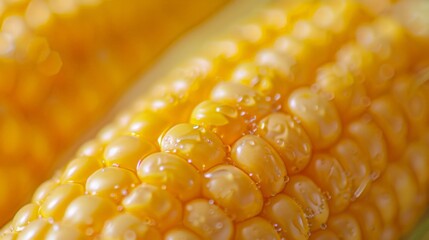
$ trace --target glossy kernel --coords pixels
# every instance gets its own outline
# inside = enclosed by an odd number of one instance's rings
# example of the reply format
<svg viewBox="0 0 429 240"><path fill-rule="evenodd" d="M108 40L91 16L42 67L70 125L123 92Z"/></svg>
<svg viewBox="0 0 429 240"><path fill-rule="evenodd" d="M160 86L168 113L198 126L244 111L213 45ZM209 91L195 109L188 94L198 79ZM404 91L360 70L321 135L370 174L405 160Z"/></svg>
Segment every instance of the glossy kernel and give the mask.
<svg viewBox="0 0 429 240"><path fill-rule="evenodd" d="M122 213L110 219L105 223L100 235L102 239L108 240L125 239L146 239L161 240L161 235L157 230L150 226L146 223L135 216L131 214L127 213Z"/></svg>
<svg viewBox="0 0 429 240"><path fill-rule="evenodd" d="M284 191L287 195L293 198L303 209L306 217L310 225L310 229L313 231L323 228L327 221L329 216L329 207L324 195L322 193L318 186L309 178L305 176L301 175L296 175L291 178Z"/></svg>
<svg viewBox="0 0 429 240"><path fill-rule="evenodd" d="M138 135L143 136L152 142L156 142L158 138L167 128L170 124L162 117L155 113L146 111L142 111L134 115L131 119L129 125L128 123L127 131Z"/></svg>
<svg viewBox="0 0 429 240"><path fill-rule="evenodd" d="M277 232L273 225L266 220L260 217L255 217L247 220L243 222L238 223L236 226L234 240L252 240L256 239L273 240L280 240L280 237Z"/></svg>
<svg viewBox="0 0 429 240"><path fill-rule="evenodd" d="M369 165L371 169L371 178L375 180L383 173L388 163L388 152L386 144L385 138L381 129L372 121L369 119L364 118L351 122L347 127L346 132L359 146L366 153L369 158Z"/></svg>
<svg viewBox="0 0 429 240"><path fill-rule="evenodd" d="M337 213L341 212L347 208L350 202L352 197L351 184L347 175L345 171L338 161L330 155L324 154L316 154L310 162L304 173L308 176L310 176L315 183L321 188L324 194L328 201L329 207L331 213Z"/></svg>
<svg viewBox="0 0 429 240"><path fill-rule="evenodd" d="M86 183L86 191L90 194L112 199L113 200L119 202L124 196L128 195L129 191L136 185L139 184L139 180L135 174L135 173L129 170L116 167L106 167L98 170L91 175L88 179Z"/></svg>
<svg viewBox="0 0 429 240"><path fill-rule="evenodd" d="M17 240L24 240L41 239L45 239L45 237L48 231L51 226L49 222L45 219L38 219L33 221L24 228L18 235Z"/></svg>
<svg viewBox="0 0 429 240"><path fill-rule="evenodd" d="M164 240L199 240L203 239L191 231L185 228L181 227L182 228L175 228L167 232L164 237Z"/></svg>
<svg viewBox="0 0 429 240"><path fill-rule="evenodd" d="M46 235L46 239L51 240L57 239L66 240L84 240L85 238L83 233L77 228L73 226L70 226L62 224L54 224L47 233Z"/></svg>
<svg viewBox="0 0 429 240"><path fill-rule="evenodd" d="M227 104L220 103L208 100L201 103L195 107L191 115L190 122L194 124L200 125L206 128L210 129L220 137L225 144L233 144L237 139L241 137L243 133L247 130L244 120L240 115L237 108L231 105Z"/></svg>
<svg viewBox="0 0 429 240"><path fill-rule="evenodd" d="M21 231L27 225L34 220L38 218L38 216L39 206L33 202L22 207L16 214L12 221L11 228L16 231Z"/></svg>
<svg viewBox="0 0 429 240"><path fill-rule="evenodd" d="M188 203L185 207L184 219L183 221L184 225L192 230L205 239L222 240L231 239L233 234L233 223L229 218L220 208L204 199L197 199Z"/></svg>
<svg viewBox="0 0 429 240"><path fill-rule="evenodd" d="M228 215L230 215L233 220L237 221L241 221L254 216L258 214L262 208L263 202L262 194L252 179L241 170L231 165L221 165L211 169L204 174L203 193L204 196L215 201L219 206L223 208Z"/></svg>
<svg viewBox="0 0 429 240"><path fill-rule="evenodd" d="M310 234L310 229L308 221L302 208L290 197L284 194L278 194L267 201L264 207L262 215L266 217L269 221L273 223L276 230L283 237L289 239L303 240L308 239L308 235Z"/></svg>
<svg viewBox="0 0 429 240"><path fill-rule="evenodd" d="M46 181L39 186L33 195L32 201L40 205L45 199L47 196L58 184L56 181L51 179Z"/></svg>
<svg viewBox="0 0 429 240"><path fill-rule="evenodd" d="M334 143L338 138L341 132L341 122L337 111L332 103L316 93L307 88L302 88L292 92L286 104L290 112L298 118L312 141L313 145L315 149L323 149L328 147Z"/></svg>
<svg viewBox="0 0 429 240"><path fill-rule="evenodd" d="M197 170L182 158L169 153L155 153L147 157L140 162L137 168L138 176L142 182L152 184L167 190L172 193L180 199L184 201L197 197L201 190L201 177Z"/></svg>
<svg viewBox="0 0 429 240"><path fill-rule="evenodd" d="M342 119L348 120L361 114L368 108L370 101L366 94L364 86L359 82L357 78L339 66L334 64L332 65L328 65L321 68L317 71L316 84L317 88L320 89L322 93L326 94L334 100L332 100L338 109Z"/></svg>
<svg viewBox="0 0 429 240"><path fill-rule="evenodd" d="M379 212L384 225L388 225L393 224L396 219L398 215L398 202L396 198L395 193L393 189L384 179L380 179L380 181L377 181L372 185L370 195L371 203L377 208Z"/></svg>
<svg viewBox="0 0 429 240"><path fill-rule="evenodd" d="M119 136L109 143L106 147L104 151L104 162L106 166L116 166L129 169L135 171L136 168L139 161L151 153L155 152L156 148L150 143L146 140L135 136Z"/></svg>
<svg viewBox="0 0 429 240"><path fill-rule="evenodd" d="M222 141L216 134L198 125L188 124L183 123L176 125L166 132L161 142L161 150L164 151L176 153L182 157L188 160L188 162L197 167L200 171L204 171L214 166L223 162L226 155Z"/></svg>
<svg viewBox="0 0 429 240"><path fill-rule="evenodd" d="M182 204L178 199L168 192L158 187L147 184L142 184L129 193L129 195L123 199L122 204L127 211L135 215L148 222L153 222L161 229L166 229L178 223L182 217Z"/></svg>
<svg viewBox="0 0 429 240"><path fill-rule="evenodd" d="M339 238L340 239L355 240L359 240L363 239L362 236L361 230L359 224L355 218L354 217L354 216L348 213L340 213L340 214L330 217L330 218L327 224L328 228L334 232Z"/></svg>
<svg viewBox="0 0 429 240"><path fill-rule="evenodd" d="M82 231L89 237L101 231L105 221L110 218L114 215L117 209L116 205L108 199L97 196L92 196L84 195L86 196L81 196L72 201L67 208L63 219L63 223L72 225L78 227Z"/></svg>
<svg viewBox="0 0 429 240"><path fill-rule="evenodd" d="M83 157L78 157L71 161L69 163L65 169L61 177L61 181L64 182L69 182L74 183L85 184L88 178L92 173L101 168L102 168L102 164L96 159L92 157L85 157L81 156Z"/></svg>
<svg viewBox="0 0 429 240"><path fill-rule="evenodd" d="M281 191L284 187L286 183L287 174L285 166L282 159L280 157L275 151L266 141L259 137L252 135L246 135L238 140L233 146L231 153L231 157L234 163L252 178L260 188L264 197L268 197L273 196Z"/></svg>
<svg viewBox="0 0 429 240"><path fill-rule="evenodd" d="M356 218L360 226L363 239L373 240L377 240L381 238L382 225L381 218L376 208L375 209L372 205L359 203L354 203L350 208L350 210Z"/></svg>
<svg viewBox="0 0 429 240"><path fill-rule="evenodd" d="M360 197L370 189L370 185L372 181L370 169L367 156L362 150L354 141L350 139L344 138L331 150L333 154L341 165L349 178L352 185L352 199L356 199Z"/></svg>
<svg viewBox="0 0 429 240"><path fill-rule="evenodd" d="M378 98L373 101L370 107L370 112L374 118L375 121L382 130L386 137L387 143L390 149L394 155L401 153L406 145L407 139L408 130L408 126L401 109L397 107L397 105L391 97L387 96L383 96Z"/></svg>
<svg viewBox="0 0 429 240"><path fill-rule="evenodd" d="M236 104L241 108L247 113L252 116L260 117L268 113L270 109L269 103L265 102L261 95L255 90L249 87L238 83L232 82L219 82L213 89L211 95L211 99L215 101L223 103Z"/></svg>
<svg viewBox="0 0 429 240"><path fill-rule="evenodd" d="M67 183L58 186L52 190L40 207L40 216L47 218L52 218L55 220L61 220L70 202L71 202L76 198L84 194L84 187L80 184L71 183Z"/></svg>
<svg viewBox="0 0 429 240"><path fill-rule="evenodd" d="M284 160L288 173L295 174L301 171L306 167L310 159L312 152L312 145L308 136L300 125L289 115L282 113L272 113L260 121L258 125L258 133L274 147Z"/></svg>

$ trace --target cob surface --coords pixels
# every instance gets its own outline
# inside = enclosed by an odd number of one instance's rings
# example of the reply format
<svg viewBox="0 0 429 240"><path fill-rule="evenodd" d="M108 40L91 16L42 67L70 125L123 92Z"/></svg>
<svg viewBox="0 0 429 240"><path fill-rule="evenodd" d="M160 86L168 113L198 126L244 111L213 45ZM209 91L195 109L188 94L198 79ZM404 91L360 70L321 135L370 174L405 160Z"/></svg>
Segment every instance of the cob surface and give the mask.
<svg viewBox="0 0 429 240"><path fill-rule="evenodd" d="M9 220L22 204L28 201L32 193L40 183L52 174L53 167L65 150L97 120L109 110L111 105L135 79L135 74L144 70L158 54L182 32L199 22L226 1L216 0L205 3L189 1L176 1L160 2L133 0L125 2L89 0L77 1L24 0L20 1L0 1L0 139L0 221L1 226Z"/></svg>
<svg viewBox="0 0 429 240"><path fill-rule="evenodd" d="M265 9L257 16L234 28L232 33L211 44L197 57L162 79L149 95L141 96L93 138L83 145L67 165L51 179L41 185L34 195L32 202L24 206L2 230L2 238L11 239L283 239L398 239L412 229L427 207L427 192L429 181L428 87L427 36L415 31L389 6L384 11L391 9L392 14L383 14L354 1L280 1Z"/></svg>

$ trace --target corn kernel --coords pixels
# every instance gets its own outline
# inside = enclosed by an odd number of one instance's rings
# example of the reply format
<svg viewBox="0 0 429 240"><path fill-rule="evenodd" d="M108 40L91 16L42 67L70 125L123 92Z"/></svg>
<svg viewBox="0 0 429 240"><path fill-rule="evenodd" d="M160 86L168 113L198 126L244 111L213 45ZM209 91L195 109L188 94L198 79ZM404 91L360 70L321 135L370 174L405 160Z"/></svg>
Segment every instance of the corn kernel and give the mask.
<svg viewBox="0 0 429 240"><path fill-rule="evenodd" d="M183 228L176 228L171 230L166 233L164 239L167 240L180 240L184 239L189 240L200 240L201 238L197 235L191 231L187 229Z"/></svg>
<svg viewBox="0 0 429 240"><path fill-rule="evenodd" d="M295 239L299 240L303 239L307 239L310 232L308 221L305 216L304 212L298 204L290 197L284 194L279 194L269 199L264 207L263 214L269 221L273 223L276 231L280 233L281 236L290 239Z"/></svg>
<svg viewBox="0 0 429 240"><path fill-rule="evenodd" d="M68 207L69 203L79 196L84 194L84 189L82 185L78 184L71 183L67 183L58 186L50 192L50 193L43 202L40 207L40 216L47 218L52 218L57 221L63 218L66 208Z"/></svg>
<svg viewBox="0 0 429 240"><path fill-rule="evenodd" d="M258 133L276 149L282 157L285 163L288 173L295 174L301 171L305 168L310 160L310 158L312 151L312 145L308 136L299 124L289 115L281 113L272 113L260 121L258 125Z"/></svg>
<svg viewBox="0 0 429 240"><path fill-rule="evenodd" d="M311 232L319 229L326 225L329 215L329 208L325 198L321 191L318 187L312 180L305 176L301 175L296 175L291 178L284 191L287 195L293 198L304 210L305 215L307 218L310 226Z"/></svg>
<svg viewBox="0 0 429 240"><path fill-rule="evenodd" d="M201 183L201 178L197 170L187 163L187 161L179 157L169 153L155 153L147 157L140 162L137 168L137 171L140 181L158 186L171 192L182 200L189 200L195 197L200 193Z"/></svg>
<svg viewBox="0 0 429 240"><path fill-rule="evenodd" d="M101 234L102 239L110 240L117 239L147 239L160 240L161 236L159 232L136 217L128 213L122 213L107 221L105 224Z"/></svg>
<svg viewBox="0 0 429 240"><path fill-rule="evenodd" d="M139 179L137 177L134 172L125 169L114 167L108 167L97 170L93 173L88 179L86 183L86 191L90 194L104 197L109 198L117 202L121 201L124 196L128 195L129 191L136 185L140 183Z"/></svg>
<svg viewBox="0 0 429 240"><path fill-rule="evenodd" d="M280 157L271 146L260 137L250 135L246 135L238 140L233 146L231 154L231 157L234 163L252 178L260 188L264 197L268 197L273 196L281 191L285 186L287 178L287 174L284 163Z"/></svg>
<svg viewBox="0 0 429 240"><path fill-rule="evenodd" d="M101 231L105 221L113 216L116 210L116 206L108 199L97 196L80 196L71 202L68 206L64 214L63 223L75 226L79 228L85 235L89 237Z"/></svg>
<svg viewBox="0 0 429 240"><path fill-rule="evenodd" d="M237 221L241 221L257 215L261 211L263 203L263 198L261 192L251 178L239 169L233 166L225 165L221 165L213 168L204 174L203 191L204 196L215 201L219 206L223 208L228 215L233 219Z"/></svg>
<svg viewBox="0 0 429 240"><path fill-rule="evenodd" d="M341 124L338 113L333 104L327 100L307 88L304 88L293 91L286 103L287 107L291 113L298 117L302 125L312 141L314 149L323 149L333 144L339 136L341 132Z"/></svg>
<svg viewBox="0 0 429 240"><path fill-rule="evenodd" d="M232 222L224 212L220 208L206 200L202 199L197 199L188 203L185 207L184 218L183 222L185 226L196 232L197 234L206 239L220 240L223 239L231 239L233 232L233 226Z"/></svg>
<svg viewBox="0 0 429 240"><path fill-rule="evenodd" d="M166 229L177 224L182 217L182 206L181 202L168 192L160 188L146 184L142 184L131 191L127 197L123 199L122 204L127 211L136 215L145 220L153 225L157 225L161 229Z"/></svg>
<svg viewBox="0 0 429 240"><path fill-rule="evenodd" d="M256 239L277 240L281 240L277 233L275 228L266 220L260 217L255 217L247 220L243 222L241 222L236 226L235 237L236 240L249 240Z"/></svg>
<svg viewBox="0 0 429 240"><path fill-rule="evenodd" d="M134 136L119 136L109 143L106 147L104 151L104 164L107 166L115 166L132 170L134 170L140 160L152 153L155 152L156 148L152 144L145 140Z"/></svg>
<svg viewBox="0 0 429 240"><path fill-rule="evenodd" d="M176 153L186 159L200 171L204 171L218 164L222 163L226 155L223 144L217 135L201 126L189 124L178 124L166 132L161 142L161 150L163 151Z"/></svg>

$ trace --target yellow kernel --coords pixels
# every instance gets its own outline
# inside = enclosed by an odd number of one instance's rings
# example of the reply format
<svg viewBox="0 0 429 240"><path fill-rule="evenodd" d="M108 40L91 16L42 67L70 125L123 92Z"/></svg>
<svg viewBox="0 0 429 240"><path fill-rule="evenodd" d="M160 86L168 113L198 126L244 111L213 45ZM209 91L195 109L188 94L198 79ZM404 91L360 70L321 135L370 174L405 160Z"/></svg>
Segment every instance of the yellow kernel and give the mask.
<svg viewBox="0 0 429 240"><path fill-rule="evenodd" d="M327 224L328 228L336 234L339 238L340 239L355 240L359 240L363 239L362 236L359 224L358 223L354 217L348 213L342 213L337 215L336 215L329 218L329 220Z"/></svg>
<svg viewBox="0 0 429 240"><path fill-rule="evenodd" d="M24 206L18 211L13 219L11 226L11 228L15 231L20 231L24 229L26 225L27 225L34 220L38 218L39 205L35 204L36 203L31 203Z"/></svg>
<svg viewBox="0 0 429 240"><path fill-rule="evenodd" d="M274 147L284 160L288 173L295 174L301 171L305 168L310 160L310 158L312 151L312 145L308 136L300 125L293 120L292 116L282 113L272 113L261 120L258 125L258 133Z"/></svg>
<svg viewBox="0 0 429 240"><path fill-rule="evenodd" d="M414 226L418 219L417 211L416 211L418 196L419 194L417 181L408 166L403 163L394 162L388 165L385 174L386 179L392 186L394 190L396 198L398 201L398 222L402 232L406 232Z"/></svg>
<svg viewBox="0 0 429 240"><path fill-rule="evenodd" d="M347 208L351 200L352 196L351 188L351 184L347 175L345 171L338 161L330 155L324 154L316 154L313 158L308 167L306 168L305 173L306 175L311 177L316 184L322 189L323 193L327 199L331 213L337 213L341 212Z"/></svg>
<svg viewBox="0 0 429 240"><path fill-rule="evenodd" d="M220 103L208 100L201 103L195 107L192 113L190 123L200 125L211 130L219 136L225 144L232 144L247 130L246 125L243 118L239 113L237 108L229 104Z"/></svg>
<svg viewBox="0 0 429 240"><path fill-rule="evenodd" d="M417 137L425 126L429 119L429 103L427 97L427 95L422 86L420 86L419 80L412 76L404 76L402 77L395 78L395 80L392 84L392 92L395 99L401 106L409 122L412 126L414 127L410 128L410 133Z"/></svg>
<svg viewBox="0 0 429 240"><path fill-rule="evenodd" d="M98 133L96 139L96 141L100 142L102 144L106 144L112 142L113 140L114 139L119 136L121 132L117 125L112 123L105 125Z"/></svg>
<svg viewBox="0 0 429 240"><path fill-rule="evenodd" d="M89 176L94 172L102 167L102 164L96 159L92 157L78 157L73 160L69 162L69 163L65 169L61 177L61 181L63 182L67 182L85 184Z"/></svg>
<svg viewBox="0 0 429 240"><path fill-rule="evenodd" d="M191 231L185 228L181 227L182 228L175 228L167 232L164 237L164 240L199 240L203 239Z"/></svg>
<svg viewBox="0 0 429 240"><path fill-rule="evenodd" d="M232 238L233 232L233 224L229 217L223 212L220 208L204 199L197 199L188 203L185 207L184 219L183 221L184 225L192 230L203 238L206 239L221 240L228 239Z"/></svg>
<svg viewBox="0 0 429 240"><path fill-rule="evenodd" d="M224 209L227 214L231 216L234 221L241 221L257 215L261 211L263 203L263 198L261 192L251 178L238 168L230 165L221 165L211 169L204 175L203 194L206 198L213 199L218 205Z"/></svg>
<svg viewBox="0 0 429 240"><path fill-rule="evenodd" d="M121 201L121 199L129 193L134 186L140 183L140 182L135 173L129 170L116 167L107 167L98 170L88 177L86 184L86 189L89 194L109 198L117 202Z"/></svg>
<svg viewBox="0 0 429 240"><path fill-rule="evenodd" d="M47 196L58 184L55 180L47 180L38 187L33 196L32 201L40 205L41 205L46 198Z"/></svg>
<svg viewBox="0 0 429 240"><path fill-rule="evenodd" d="M157 141L158 136L160 136L169 126L171 124L158 114L151 112L147 111L143 111L134 115L131 119L129 125L128 123L127 131L138 135L143 136L153 143Z"/></svg>
<svg viewBox="0 0 429 240"><path fill-rule="evenodd" d="M333 147L332 153L336 158L339 162L345 171L352 185L352 199L356 199L362 196L370 187L371 182L372 182L370 169L367 156L357 144L353 140L346 138L344 138Z"/></svg>
<svg viewBox="0 0 429 240"><path fill-rule="evenodd" d="M396 198L395 193L391 186L383 179L379 179L381 180L374 182L371 188L370 197L370 202L374 204L380 214L382 220L384 225L388 225L393 224L398 214L398 203Z"/></svg>
<svg viewBox="0 0 429 240"><path fill-rule="evenodd" d="M77 150L77 154L75 154L79 157L85 157L83 156L92 157L100 157L103 151L103 147L100 141L96 140L97 139L93 139L86 142Z"/></svg>
<svg viewBox="0 0 429 240"><path fill-rule="evenodd" d="M280 240L280 236L277 233L275 228L266 220L260 217L255 217L239 223L236 226L235 235L234 240L252 240L256 239L275 240Z"/></svg>
<svg viewBox="0 0 429 240"><path fill-rule="evenodd" d="M342 118L347 120L355 117L363 113L370 104L369 99L366 95L364 86L351 74L336 64L329 64L323 67L318 70L316 80L316 85L322 92L332 98Z"/></svg>
<svg viewBox="0 0 429 240"><path fill-rule="evenodd" d="M204 171L214 166L223 162L226 155L222 141L217 135L201 126L184 123L176 125L166 132L161 141L161 150L164 151L176 153L180 156L186 159L200 171Z"/></svg>
<svg viewBox="0 0 429 240"><path fill-rule="evenodd" d="M360 203L355 203L350 206L349 211L353 213L359 223L363 239L380 239L382 229L382 225L381 218L376 208L375 209L372 205Z"/></svg>
<svg viewBox="0 0 429 240"><path fill-rule="evenodd" d="M137 216L150 222L154 222L160 229L166 229L178 223L182 218L182 207L181 202L168 192L158 187L147 184L142 184L130 192L128 196L123 199L122 204L127 211L136 215Z"/></svg>
<svg viewBox="0 0 429 240"><path fill-rule="evenodd" d="M66 210L63 220L64 224L72 225L78 227L82 231L89 237L101 231L102 228L105 221L114 215L117 209L116 205L108 199L97 196L91 196L85 195L77 198L70 203Z"/></svg>
<svg viewBox="0 0 429 240"><path fill-rule="evenodd" d="M140 162L137 168L138 176L142 182L158 186L172 193L181 200L186 201L198 196L201 190L201 177L197 170L182 158L169 153L155 153L147 157Z"/></svg>
<svg viewBox="0 0 429 240"><path fill-rule="evenodd" d="M46 238L47 239L51 240L51 239L72 240L84 240L85 238L83 233L77 228L76 227L63 224L54 224L47 233Z"/></svg>
<svg viewBox="0 0 429 240"><path fill-rule="evenodd" d="M46 198L44 202L40 205L40 216L47 218L52 218L57 221L61 220L69 203L79 196L84 194L84 187L80 184L71 183L67 183L58 186L54 189L51 192Z"/></svg>
<svg viewBox="0 0 429 240"><path fill-rule="evenodd" d="M104 151L104 162L106 166L117 166L135 171L136 168L139 161L151 153L155 152L156 148L150 143L148 141L135 136L119 136L107 145Z"/></svg>
<svg viewBox="0 0 429 240"><path fill-rule="evenodd" d="M122 213L108 220L105 224L100 235L102 239L110 240L123 239L147 239L160 240L161 236L159 232L154 228L150 226L135 216L131 214L127 213Z"/></svg>
<svg viewBox="0 0 429 240"><path fill-rule="evenodd" d="M375 121L382 130L387 139L387 143L393 155L400 154L403 150L406 145L407 139L408 129L406 120L401 110L395 102L392 97L388 96L383 96L378 98L373 101L370 107L370 112L374 118Z"/></svg>
<svg viewBox="0 0 429 240"><path fill-rule="evenodd" d="M369 165L371 169L371 178L375 180L383 173L386 167L388 162L387 149L385 139L381 130L374 122L369 119L363 118L350 123L347 127L346 132L359 146L366 153L369 158Z"/></svg>
<svg viewBox="0 0 429 240"><path fill-rule="evenodd" d="M45 237L51 225L49 223L46 219L37 219L28 224L19 234L17 238L17 240L24 240L41 239L45 239Z"/></svg>
<svg viewBox="0 0 429 240"><path fill-rule="evenodd" d="M303 211L299 205L290 197L284 194L279 194L269 199L264 207L263 214L269 221L273 223L276 230L283 237L287 239L291 239L302 240L308 239L310 232L308 221Z"/></svg>
<svg viewBox="0 0 429 240"><path fill-rule="evenodd" d="M256 53L255 59L256 65L260 67L268 70L274 74L281 79L286 79L288 85L295 86L303 84L302 69L296 65L295 56L291 56L288 52L279 51L276 49L268 48L270 49L264 49Z"/></svg>
<svg viewBox="0 0 429 240"><path fill-rule="evenodd" d="M219 82L213 89L211 93L211 100L218 102L230 104L235 104L238 106L248 114L252 116L260 117L266 115L270 110L270 105L263 98L258 92L251 88L238 83L232 82Z"/></svg>
<svg viewBox="0 0 429 240"><path fill-rule="evenodd" d="M333 232L329 230L325 229L326 230L321 230L314 232L312 232L309 239L312 240L340 240L340 238Z"/></svg>
<svg viewBox="0 0 429 240"><path fill-rule="evenodd" d="M325 197L322 193L318 186L309 178L305 176L301 175L296 175L291 178L284 191L287 195L293 198L302 207L310 225L311 230L314 231L319 229L326 225L329 215L329 208Z"/></svg>
<svg viewBox="0 0 429 240"><path fill-rule="evenodd" d="M416 142L409 143L402 157L401 161L408 164L415 176L421 191L427 189L429 182L429 150L426 144L420 141Z"/></svg>
<svg viewBox="0 0 429 240"><path fill-rule="evenodd" d="M287 107L292 114L298 117L300 121L313 143L313 147L316 149L321 149L326 148L333 144L338 138L341 132L341 122L338 114L332 102L329 101L307 88L303 88L296 90L290 95L289 99L286 103Z"/></svg>
<svg viewBox="0 0 429 240"><path fill-rule="evenodd" d="M253 179L260 188L264 197L268 197L273 196L281 191L284 187L286 183L287 173L285 166L282 159L268 143L260 137L252 135L246 135L238 140L233 146L231 153L231 157L235 165L242 169L245 172Z"/></svg>

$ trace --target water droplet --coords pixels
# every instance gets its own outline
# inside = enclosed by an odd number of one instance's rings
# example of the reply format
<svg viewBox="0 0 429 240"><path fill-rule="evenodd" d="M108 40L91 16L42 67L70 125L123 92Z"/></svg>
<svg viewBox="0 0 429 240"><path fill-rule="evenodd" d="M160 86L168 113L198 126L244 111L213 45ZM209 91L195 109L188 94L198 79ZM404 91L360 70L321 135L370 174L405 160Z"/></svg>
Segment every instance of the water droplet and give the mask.
<svg viewBox="0 0 429 240"><path fill-rule="evenodd" d="M323 230L327 229L327 224L326 223L322 223L320 226L321 229Z"/></svg>
<svg viewBox="0 0 429 240"><path fill-rule="evenodd" d="M217 224L216 222L215 228L218 229L222 229L223 227L223 223L222 222L218 222Z"/></svg>

